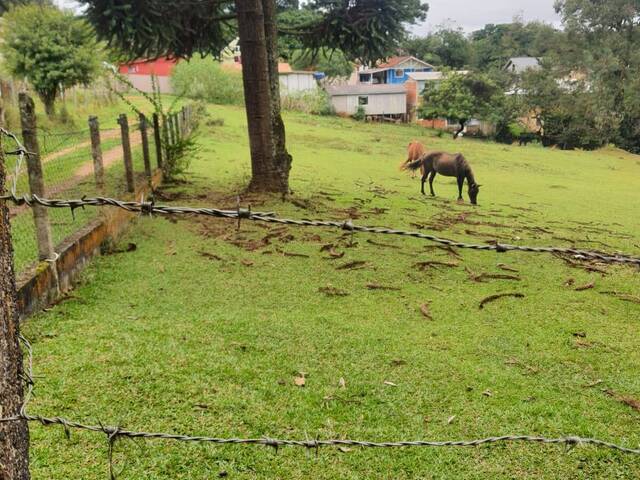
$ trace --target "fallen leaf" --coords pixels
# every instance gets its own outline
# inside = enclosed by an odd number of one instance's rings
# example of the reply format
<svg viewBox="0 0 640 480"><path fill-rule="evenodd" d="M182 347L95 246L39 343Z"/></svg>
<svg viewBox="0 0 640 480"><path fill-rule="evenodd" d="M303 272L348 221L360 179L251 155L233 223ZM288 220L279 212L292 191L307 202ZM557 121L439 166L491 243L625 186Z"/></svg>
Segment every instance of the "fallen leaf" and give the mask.
<svg viewBox="0 0 640 480"><path fill-rule="evenodd" d="M427 303L424 303L420 305L420 310L423 316L430 320L433 320L433 318L430 312L429 307Z"/></svg>
<svg viewBox="0 0 640 480"><path fill-rule="evenodd" d="M398 385L390 381L384 381L383 383L388 386L398 387L396 386Z"/></svg>
<svg viewBox="0 0 640 480"><path fill-rule="evenodd" d="M575 290L576 291L582 291L594 288L595 284L595 281L592 281L588 283L581 286L576 287Z"/></svg>
<svg viewBox="0 0 640 480"><path fill-rule="evenodd" d="M576 331L578 332L574 332L571 334L575 337L586 338L587 335L586 332L582 331Z"/></svg>
<svg viewBox="0 0 640 480"><path fill-rule="evenodd" d="M583 385L583 388L591 388L603 383L603 381L602 379L598 379L590 383Z"/></svg>
<svg viewBox="0 0 640 480"><path fill-rule="evenodd" d="M517 273L518 271L518 270L503 263L499 263L498 262L497 267L505 271L508 271Z"/></svg>
<svg viewBox="0 0 640 480"><path fill-rule="evenodd" d="M525 297L525 295L521 293L503 293L499 294L491 295L482 299L479 305L479 308L482 309L484 308L485 304L492 302L498 299L506 297L523 298Z"/></svg>
<svg viewBox="0 0 640 480"><path fill-rule="evenodd" d="M575 280L572 276L571 278L568 278L564 283L565 286L573 286L575 284Z"/></svg>
<svg viewBox="0 0 640 480"><path fill-rule="evenodd" d="M198 254L206 258L213 260L221 261L224 259L223 258L215 254L208 252L203 251L199 251Z"/></svg>
<svg viewBox="0 0 640 480"><path fill-rule="evenodd" d="M306 380L304 375L299 375L294 378L294 384L299 387L304 387L306 384Z"/></svg>
<svg viewBox="0 0 640 480"><path fill-rule="evenodd" d="M347 453L351 451L353 449L351 449L347 447L338 447L338 449L340 452Z"/></svg>
<svg viewBox="0 0 640 480"><path fill-rule="evenodd" d="M241 262L243 265L248 266L253 266L254 264L254 262L250 260L246 259L242 259Z"/></svg>
<svg viewBox="0 0 640 480"><path fill-rule="evenodd" d="M321 287L317 290L321 293L323 293L329 296L346 296L350 295L350 293L335 287L330 284L329 284L325 287Z"/></svg>
<svg viewBox="0 0 640 480"><path fill-rule="evenodd" d="M339 386L339 388L344 389L346 388L346 383L344 378L342 377L341 377L338 384Z"/></svg>
<svg viewBox="0 0 640 480"><path fill-rule="evenodd" d="M336 267L336 270L352 270L365 268L368 262L364 261L353 261L345 264L340 265Z"/></svg>
<svg viewBox="0 0 640 480"><path fill-rule="evenodd" d="M489 397L493 396L493 393L488 389L484 391L483 390L482 395Z"/></svg>
<svg viewBox="0 0 640 480"><path fill-rule="evenodd" d="M203 409L207 409L210 407L206 404L195 404L194 407L197 408Z"/></svg>
<svg viewBox="0 0 640 480"><path fill-rule="evenodd" d="M398 366L405 365L406 363L406 361L401 359L392 359L390 363L391 366Z"/></svg>
<svg viewBox="0 0 640 480"><path fill-rule="evenodd" d="M612 390L608 389L609 390L605 390L605 393L620 402L630 407L635 410L640 412L640 400L637 399L628 395L620 394Z"/></svg>
<svg viewBox="0 0 640 480"><path fill-rule="evenodd" d="M456 415L454 415L450 416L447 420L447 424L451 424L453 422L456 417Z"/></svg>

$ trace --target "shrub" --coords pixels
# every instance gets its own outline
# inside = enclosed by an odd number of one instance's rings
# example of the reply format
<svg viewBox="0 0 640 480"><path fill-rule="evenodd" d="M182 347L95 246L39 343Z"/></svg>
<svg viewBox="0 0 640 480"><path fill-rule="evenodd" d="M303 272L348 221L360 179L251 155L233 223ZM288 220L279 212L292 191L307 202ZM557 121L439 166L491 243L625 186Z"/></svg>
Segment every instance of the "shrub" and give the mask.
<svg viewBox="0 0 640 480"><path fill-rule="evenodd" d="M358 106L358 108L356 112L352 115L352 118L358 121L362 121L366 119L366 114L365 110L363 106Z"/></svg>
<svg viewBox="0 0 640 480"><path fill-rule="evenodd" d="M328 94L323 90L319 89L309 91L295 92L290 94L282 93L281 98L281 102L283 110L298 111L310 114L321 115L333 115L335 112L329 98Z"/></svg>
<svg viewBox="0 0 640 480"><path fill-rule="evenodd" d="M244 105L242 74L239 72L228 70L222 67L220 63L210 58L194 57L190 60L178 63L172 73L171 82L176 95L217 104Z"/></svg>

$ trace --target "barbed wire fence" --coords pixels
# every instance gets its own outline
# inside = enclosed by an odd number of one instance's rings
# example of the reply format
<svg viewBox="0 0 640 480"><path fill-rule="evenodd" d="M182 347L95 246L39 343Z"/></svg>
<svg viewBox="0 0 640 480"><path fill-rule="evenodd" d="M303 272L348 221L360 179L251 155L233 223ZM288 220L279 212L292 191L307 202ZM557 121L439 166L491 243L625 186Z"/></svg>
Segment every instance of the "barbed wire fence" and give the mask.
<svg viewBox="0 0 640 480"><path fill-rule="evenodd" d="M384 227L373 227L357 225L350 221L316 220L279 218L272 212L256 212L248 208L225 209L156 205L154 201L133 201L101 196L64 199L49 199L33 193L20 195L18 186L20 171L25 158L32 155L12 133L2 129L0 133L16 142L16 150L5 153L15 155L14 173L9 182L11 191L0 196L0 201L10 202L14 207L28 210L38 207L61 212L68 209L73 217L86 207L113 207L143 215L202 215L212 217L312 227L339 229L353 233L365 233L402 236L426 240L452 247L502 253L511 252L546 253L568 255L581 260L640 266L640 257L620 252L607 252L550 246L544 247L503 244L482 244L461 242L424 233ZM105 435L108 446L108 464L110 479L116 478L113 459L115 442L122 439L143 439L226 445L262 445L276 449L287 446L304 448L317 451L322 447L332 446L372 448L425 447L475 447L488 444L513 442L563 445L567 447L586 446L608 449L626 454L640 455L640 449L628 447L596 438L571 436L551 438L546 436L513 434L474 439L460 439L440 441L428 440L410 440L376 441L341 439L307 439L245 438L182 434L178 433L131 430L116 425L92 424L60 416L44 416L27 413L27 407L35 388L33 365L33 349L28 340L18 333L19 339L27 358L24 374L20 380L24 386L24 399L18 411L11 415L0 416L0 425L16 422L29 422L49 426L60 426L68 437L71 430L81 430Z"/></svg>

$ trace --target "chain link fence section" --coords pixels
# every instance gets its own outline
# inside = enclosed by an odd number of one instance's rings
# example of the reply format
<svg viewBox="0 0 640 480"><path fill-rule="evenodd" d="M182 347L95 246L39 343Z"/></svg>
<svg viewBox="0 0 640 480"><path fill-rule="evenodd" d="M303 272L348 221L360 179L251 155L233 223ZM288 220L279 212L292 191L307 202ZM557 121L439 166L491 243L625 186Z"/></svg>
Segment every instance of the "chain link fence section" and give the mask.
<svg viewBox="0 0 640 480"><path fill-rule="evenodd" d="M55 130L35 128L45 195L49 197L77 197L103 195L123 197L133 190L127 186L125 171L122 133L120 128L98 128L99 148L101 152L101 168L96 166L92 145L91 122L84 128L69 130ZM14 204L10 209L10 218L12 226L15 270L19 274L39 260L36 226L29 206ZM129 119L129 141L131 153L134 190L143 185L148 185L154 169L149 165L157 165L155 140L156 136L151 118L145 121L149 156L146 162L142 149L141 119L130 114ZM7 188L11 188L12 195L22 196L31 194L27 162L18 152L34 155L23 147L21 137L4 130L5 142L5 164L8 175ZM72 214L59 210L50 211L49 220L52 242L55 247L89 223L100 216L100 212L89 209L79 209ZM100 178L96 173L97 168L101 169ZM95 118L97 126L100 120Z"/></svg>

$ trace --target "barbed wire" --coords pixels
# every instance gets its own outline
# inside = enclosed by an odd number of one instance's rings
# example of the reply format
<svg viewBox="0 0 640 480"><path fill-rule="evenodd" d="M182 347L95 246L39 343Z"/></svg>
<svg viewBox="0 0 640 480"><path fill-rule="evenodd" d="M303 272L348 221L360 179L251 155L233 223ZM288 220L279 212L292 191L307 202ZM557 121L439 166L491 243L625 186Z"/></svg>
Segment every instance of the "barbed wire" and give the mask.
<svg viewBox="0 0 640 480"><path fill-rule="evenodd" d="M16 163L14 170L13 177L11 180L11 192L14 197L17 191L17 184L18 180L24 160L25 156L29 153L15 134L9 131L4 128L0 127L0 134L4 135L12 139L15 143L17 147L16 150L4 152L5 155L17 155Z"/></svg>
<svg viewBox="0 0 640 480"><path fill-rule="evenodd" d="M146 202L127 201L104 197L98 197L74 199L47 199L32 195L26 195L19 197L13 194L0 196L0 200L11 201L17 206L38 204L50 208L69 208L72 213L78 208L112 206L132 212L150 215L156 214L161 215L187 214L236 219L244 219L261 222L303 226L336 228L352 232L361 232L412 237L427 240L452 247L503 253L511 251L570 255L576 258L586 260L595 260L607 263L619 263L640 266L640 258L622 253L610 253L572 248L550 246L542 247L496 243L488 244L467 243L424 233L384 227L372 227L353 224L351 220L343 221L277 218L273 212L253 212L249 209L238 208L234 210L212 208L157 205L152 201Z"/></svg>

